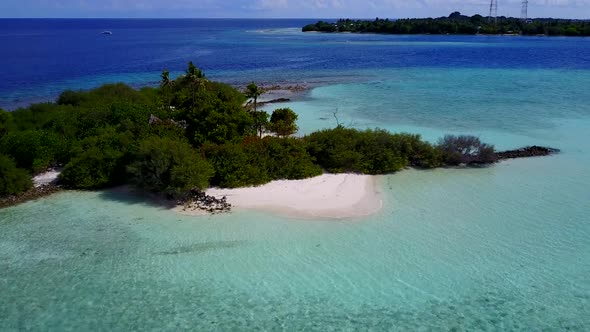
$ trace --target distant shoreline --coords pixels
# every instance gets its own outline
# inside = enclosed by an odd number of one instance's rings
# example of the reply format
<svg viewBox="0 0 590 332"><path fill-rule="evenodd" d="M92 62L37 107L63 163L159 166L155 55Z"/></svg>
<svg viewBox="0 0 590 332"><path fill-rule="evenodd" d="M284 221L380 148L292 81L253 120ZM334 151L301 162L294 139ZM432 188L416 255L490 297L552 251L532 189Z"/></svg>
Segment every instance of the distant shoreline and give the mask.
<svg viewBox="0 0 590 332"><path fill-rule="evenodd" d="M586 20L560 19L546 19L542 18L532 19L526 19L507 17L488 18L481 15L465 16L458 12L453 12L448 17L430 18L397 19L393 20L377 18L373 20L340 19L335 22L320 21L302 27L302 32L347 33L367 33L401 35L483 35L514 36L548 36L579 37L590 36L590 21Z"/></svg>
<svg viewBox="0 0 590 332"><path fill-rule="evenodd" d="M590 38L590 36L576 36L554 35L547 35L543 34L537 35L507 34L482 34L484 33L476 34L433 34L429 33L415 34L394 34L390 33L368 32L336 32L314 31L305 31L302 33L309 34L344 34L367 35L385 35L408 36L471 36L494 37L513 37L536 38L561 38L565 37L572 38Z"/></svg>

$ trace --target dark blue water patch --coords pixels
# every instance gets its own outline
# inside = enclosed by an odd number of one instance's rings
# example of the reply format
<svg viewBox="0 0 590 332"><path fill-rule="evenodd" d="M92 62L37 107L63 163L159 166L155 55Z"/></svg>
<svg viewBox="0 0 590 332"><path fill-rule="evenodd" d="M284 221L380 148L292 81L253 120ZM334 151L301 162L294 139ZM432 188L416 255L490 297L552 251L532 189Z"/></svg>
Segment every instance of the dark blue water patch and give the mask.
<svg viewBox="0 0 590 332"><path fill-rule="evenodd" d="M31 100L46 100L52 98L64 88L91 88L104 82L120 80L139 85L152 83L158 79L157 73L164 69L182 71L188 61L193 61L212 76L222 72L234 72L231 82L245 82L253 80L286 80L290 77L307 76L327 71L350 71L366 69L416 67L461 68L525 68L590 69L590 38L501 37L497 36L402 36L363 34L332 34L300 33L300 27L316 20L238 20L192 19L159 20L137 19L2 19L0 23L0 44L6 47L0 54L0 62L3 68L0 74L0 107L10 108ZM104 30L113 31L112 35L100 34ZM146 73L151 73L153 77L147 78Z"/></svg>

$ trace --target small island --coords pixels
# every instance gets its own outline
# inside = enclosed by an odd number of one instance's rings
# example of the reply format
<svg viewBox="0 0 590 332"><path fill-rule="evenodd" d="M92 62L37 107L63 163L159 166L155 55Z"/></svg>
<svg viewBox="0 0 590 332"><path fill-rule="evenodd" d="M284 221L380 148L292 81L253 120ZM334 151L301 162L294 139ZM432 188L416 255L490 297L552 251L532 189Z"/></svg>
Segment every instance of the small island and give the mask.
<svg viewBox="0 0 590 332"><path fill-rule="evenodd" d="M242 91L222 83L211 81L193 63L189 63L185 74L172 80L167 71L162 72L160 87L137 90L123 84L109 84L90 91L64 91L55 102L36 104L10 112L0 110L0 207L5 207L51 194L61 189L96 190L117 187L126 187L163 198L183 211L227 212L233 204L244 207L267 206L270 199L285 209L315 217L343 218L371 213L381 208L370 175L394 173L409 167L424 169L455 166L480 167L493 164L503 159L550 155L558 150L541 147L532 147L498 153L492 145L483 143L477 137L447 135L434 144L423 140L418 134L392 133L380 129L359 130L338 125L334 128L321 130L302 137L296 137L298 115L290 108L278 108L270 114L258 108L262 89L253 82ZM264 185L247 191L227 191L231 189ZM340 196L340 201L325 201L328 196Z"/></svg>
<svg viewBox="0 0 590 332"><path fill-rule="evenodd" d="M375 20L362 20L340 19L334 23L322 21L304 26L301 31L306 32L347 33L409 34L458 35L474 35L478 34L495 35L555 36L590 36L590 20L581 20L541 18L524 20L519 18L503 17L492 19L480 15L468 16L462 15L458 12L454 12L447 17L429 18L398 19L394 20L376 18Z"/></svg>

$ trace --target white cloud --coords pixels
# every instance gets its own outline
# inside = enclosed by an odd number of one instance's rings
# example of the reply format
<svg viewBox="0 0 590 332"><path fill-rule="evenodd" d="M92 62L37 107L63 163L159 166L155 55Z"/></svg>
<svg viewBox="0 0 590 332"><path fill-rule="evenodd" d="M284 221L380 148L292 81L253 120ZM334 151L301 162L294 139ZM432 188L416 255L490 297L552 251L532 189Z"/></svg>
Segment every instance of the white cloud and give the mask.
<svg viewBox="0 0 590 332"><path fill-rule="evenodd" d="M254 7L255 9L268 10L285 9L289 7L289 5L288 0L257 0L255 5Z"/></svg>

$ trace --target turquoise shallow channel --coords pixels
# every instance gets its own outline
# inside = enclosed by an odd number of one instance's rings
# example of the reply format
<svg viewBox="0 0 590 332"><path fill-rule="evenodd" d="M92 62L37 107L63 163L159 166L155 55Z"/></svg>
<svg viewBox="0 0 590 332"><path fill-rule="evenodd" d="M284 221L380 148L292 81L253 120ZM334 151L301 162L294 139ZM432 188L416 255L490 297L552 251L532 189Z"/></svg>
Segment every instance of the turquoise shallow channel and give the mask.
<svg viewBox="0 0 590 332"><path fill-rule="evenodd" d="M362 68L351 65L330 78L334 71L316 69L298 73L303 77L321 76L325 82L287 105L300 114L301 133L336 126L335 111L340 123L360 128L380 127L389 130L419 133L432 142L446 133L474 134L504 150L538 143L563 150L551 157L511 160L486 168L467 169L407 170L377 179L385 205L379 213L360 220L297 220L258 211L237 211L232 214L202 217L184 216L116 192L67 192L0 211L0 331L179 331L590 331L590 114L590 70L555 61L552 68L515 68L501 63L490 66L379 66L368 63ZM394 47L395 42L413 43L403 37L345 36L363 47ZM263 38L285 38L292 43L279 47L299 49L301 34L280 30L250 37L261 44L261 54L267 51ZM449 49L469 57L472 48L498 48L481 42L436 45L431 48L443 53ZM304 47L333 50L346 37L311 36L319 42ZM554 53L562 39L530 39ZM421 36L415 51L421 57L425 42ZM521 44L498 38L514 50Z"/></svg>

